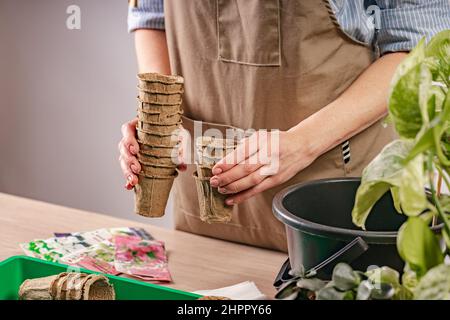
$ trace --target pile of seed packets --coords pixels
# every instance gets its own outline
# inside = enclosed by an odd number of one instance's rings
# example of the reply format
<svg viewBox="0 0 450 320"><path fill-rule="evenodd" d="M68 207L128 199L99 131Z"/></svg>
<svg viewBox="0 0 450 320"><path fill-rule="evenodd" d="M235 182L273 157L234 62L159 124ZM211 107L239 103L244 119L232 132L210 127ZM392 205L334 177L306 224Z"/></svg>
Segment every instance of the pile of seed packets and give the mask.
<svg viewBox="0 0 450 320"><path fill-rule="evenodd" d="M156 240L142 228L119 228L99 229L94 231L71 233L55 233L53 238L42 240L35 240L28 243L19 244L26 255L49 261L62 263L104 273L115 275L124 275L152 282L171 282L171 277L168 267L168 262L163 241Z"/></svg>

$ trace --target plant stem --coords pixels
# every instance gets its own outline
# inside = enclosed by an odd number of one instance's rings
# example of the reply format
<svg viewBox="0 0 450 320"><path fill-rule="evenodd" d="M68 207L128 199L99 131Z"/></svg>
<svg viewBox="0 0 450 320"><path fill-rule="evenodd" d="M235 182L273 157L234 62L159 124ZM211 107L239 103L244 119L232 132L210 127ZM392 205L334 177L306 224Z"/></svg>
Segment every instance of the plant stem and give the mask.
<svg viewBox="0 0 450 320"><path fill-rule="evenodd" d="M450 189L450 181L447 176L446 174L439 165L436 165L436 168L440 175L440 177L442 177L448 189L449 191Z"/></svg>
<svg viewBox="0 0 450 320"><path fill-rule="evenodd" d="M430 153L428 156L427 166L429 179L431 193L432 195L432 199L436 207L439 217L442 221L444 224L444 229L448 236L450 236L450 224L442 208L438 198L436 192L434 184L434 180L433 159L433 154Z"/></svg>
<svg viewBox="0 0 450 320"><path fill-rule="evenodd" d="M438 132L442 129L438 126L433 128L433 137L435 142L437 155L439 160L443 165L445 167L450 167L450 162L442 151L440 143L442 134L441 134Z"/></svg>

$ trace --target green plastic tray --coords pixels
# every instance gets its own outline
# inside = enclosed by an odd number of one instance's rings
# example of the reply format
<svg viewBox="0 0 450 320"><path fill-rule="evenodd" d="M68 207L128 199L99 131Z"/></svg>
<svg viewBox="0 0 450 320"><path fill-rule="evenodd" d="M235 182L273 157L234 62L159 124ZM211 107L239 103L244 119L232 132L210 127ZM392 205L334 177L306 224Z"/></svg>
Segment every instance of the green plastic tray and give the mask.
<svg viewBox="0 0 450 320"><path fill-rule="evenodd" d="M21 284L24 280L34 278L43 277L71 270L69 266L57 263L49 262L38 259L25 256L13 256L0 263L0 300L14 300L18 299L18 291ZM199 298L200 296L192 293L180 291L165 287L140 281L105 274L113 285L116 293L116 300L194 300ZM82 272L91 274L95 272L84 269L79 269Z"/></svg>

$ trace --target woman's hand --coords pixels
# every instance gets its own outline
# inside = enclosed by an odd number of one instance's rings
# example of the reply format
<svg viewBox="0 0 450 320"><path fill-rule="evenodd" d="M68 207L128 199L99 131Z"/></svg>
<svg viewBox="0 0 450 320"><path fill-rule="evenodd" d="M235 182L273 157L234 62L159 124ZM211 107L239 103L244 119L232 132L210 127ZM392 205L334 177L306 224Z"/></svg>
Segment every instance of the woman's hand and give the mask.
<svg viewBox="0 0 450 320"><path fill-rule="evenodd" d="M260 131L256 132L248 138L243 139L242 143L237 147L235 151L230 153L213 167L213 172L214 176L210 179L211 186L218 187L218 192L231 195L225 202L229 205L238 204L259 193L283 183L289 180L299 172L308 166L318 157L312 150L309 139L304 138L297 128L289 131L278 131L274 132Z"/></svg>
<svg viewBox="0 0 450 320"><path fill-rule="evenodd" d="M141 167L136 157L139 151L139 145L136 138L136 126L139 119L136 118L122 125L121 132L122 130L122 138L118 145L119 153L120 153L119 160L122 171L124 176L126 180L125 189L131 190L138 182L138 174L141 170Z"/></svg>
<svg viewBox="0 0 450 320"><path fill-rule="evenodd" d="M139 145L136 138L136 126L139 119L136 118L124 124L123 124L121 129L122 133L122 138L118 145L119 153L120 153L119 160L122 171L126 181L125 188L130 191L138 182L138 175L141 170L141 167L137 158L137 155L139 151ZM178 169L182 171L186 170L186 166L183 157L183 143L180 143L178 165ZM183 140L184 129L180 129L180 141Z"/></svg>

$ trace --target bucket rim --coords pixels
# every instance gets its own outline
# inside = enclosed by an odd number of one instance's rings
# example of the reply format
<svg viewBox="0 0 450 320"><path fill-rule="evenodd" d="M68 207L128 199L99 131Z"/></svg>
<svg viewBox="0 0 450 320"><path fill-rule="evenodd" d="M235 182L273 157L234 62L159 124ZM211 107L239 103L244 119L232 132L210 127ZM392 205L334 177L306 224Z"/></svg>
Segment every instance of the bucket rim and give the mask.
<svg viewBox="0 0 450 320"><path fill-rule="evenodd" d="M324 182L361 182L361 177L341 177L339 178L330 178L320 179L298 183L285 188L278 192L275 196L272 203L272 209L275 217L288 227L304 232L324 237L332 237L336 239L347 241L357 237L362 237L367 243L382 244L392 244L396 242L398 231L371 231L347 229L345 228L330 226L310 221L295 215L288 211L283 205L283 199L293 192L302 187L310 185L320 184ZM442 223L430 228L431 230L436 231L440 230L443 226Z"/></svg>

